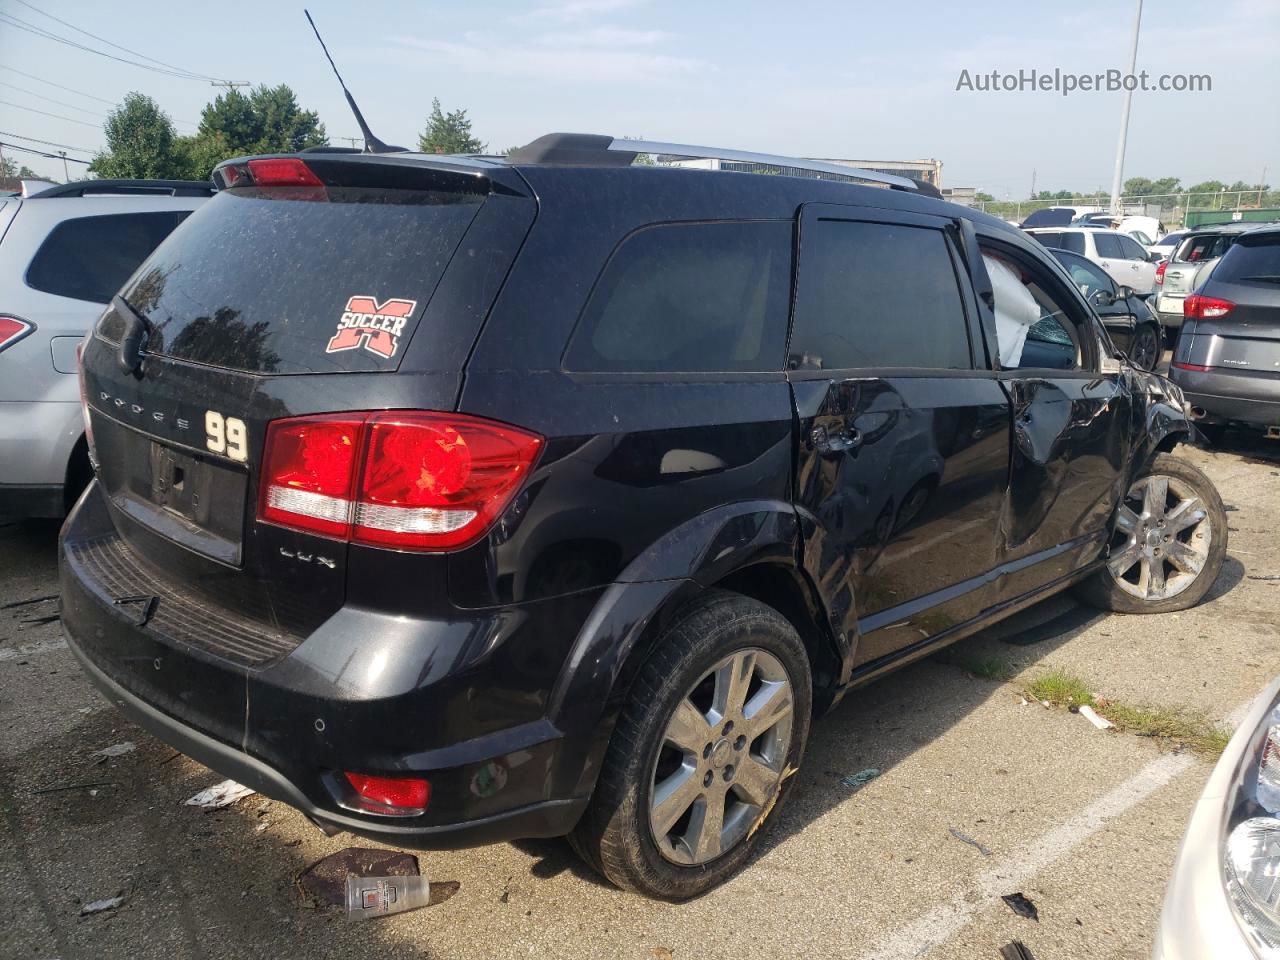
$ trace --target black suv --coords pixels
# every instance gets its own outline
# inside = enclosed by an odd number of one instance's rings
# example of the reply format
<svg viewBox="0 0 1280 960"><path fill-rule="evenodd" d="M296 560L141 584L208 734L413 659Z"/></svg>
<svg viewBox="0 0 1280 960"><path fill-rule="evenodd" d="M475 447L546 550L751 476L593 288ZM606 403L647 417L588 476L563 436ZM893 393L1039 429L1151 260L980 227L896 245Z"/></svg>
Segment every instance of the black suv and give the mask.
<svg viewBox="0 0 1280 960"><path fill-rule="evenodd" d="M61 534L62 623L89 676L132 718L198 761L303 811L319 825L420 849L567 835L586 860L618 885L663 899L695 896L745 863L795 780L812 718L855 687L1070 585L1104 608L1134 612L1180 610L1203 597L1221 566L1228 534L1219 497L1203 474L1166 453L1191 431L1177 387L1123 363L1071 278L1041 245L993 217L946 203L895 177L889 189L824 179L638 166L607 137L550 135L505 159L324 152L226 161L214 172L221 191L170 236L115 299L84 344L83 387L97 474ZM1036 367L1000 368L986 254L1015 265L1038 308Z"/></svg>

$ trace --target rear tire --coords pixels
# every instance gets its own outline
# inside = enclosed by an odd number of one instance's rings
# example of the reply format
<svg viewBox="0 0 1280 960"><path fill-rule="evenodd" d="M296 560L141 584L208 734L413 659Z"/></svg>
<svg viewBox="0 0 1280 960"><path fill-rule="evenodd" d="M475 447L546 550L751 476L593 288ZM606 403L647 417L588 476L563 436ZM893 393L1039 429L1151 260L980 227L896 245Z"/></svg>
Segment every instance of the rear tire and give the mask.
<svg viewBox="0 0 1280 960"><path fill-rule="evenodd" d="M1140 473L1116 509L1110 551L1105 567L1075 588L1079 599L1093 608L1125 613L1164 613L1186 609L1199 603L1215 582L1224 562L1228 540L1227 520L1222 501L1211 480L1195 466L1173 455L1160 454Z"/></svg>
<svg viewBox="0 0 1280 960"><path fill-rule="evenodd" d="M1133 341L1130 345L1130 351L1135 365L1146 371L1154 371L1159 364L1163 349L1163 341L1159 328L1151 324L1140 324L1134 332Z"/></svg>
<svg viewBox="0 0 1280 960"><path fill-rule="evenodd" d="M789 793L806 744L812 701L810 666L803 643L790 623L771 607L741 595L715 590L690 606L665 633L637 676L612 737L593 797L569 841L587 863L619 887L657 899L678 901L701 895L731 877L746 863Z"/></svg>

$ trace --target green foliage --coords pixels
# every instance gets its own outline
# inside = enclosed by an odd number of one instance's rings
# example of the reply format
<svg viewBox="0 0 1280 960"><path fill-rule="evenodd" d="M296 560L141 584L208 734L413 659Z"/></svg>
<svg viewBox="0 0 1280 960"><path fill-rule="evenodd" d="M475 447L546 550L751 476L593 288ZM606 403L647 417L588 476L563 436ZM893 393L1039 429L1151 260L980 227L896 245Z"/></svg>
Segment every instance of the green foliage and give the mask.
<svg viewBox="0 0 1280 960"><path fill-rule="evenodd" d="M1003 682L1012 679L1014 675L1014 671L1008 662L999 657L991 656L971 656L957 660L957 665L978 678Z"/></svg>
<svg viewBox="0 0 1280 960"><path fill-rule="evenodd" d="M20 165L12 159L5 157L0 162L0 178L35 179L45 179L24 164Z"/></svg>
<svg viewBox="0 0 1280 960"><path fill-rule="evenodd" d="M975 200L979 202L993 202L995 199L993 195L982 191L977 191L975 194Z"/></svg>
<svg viewBox="0 0 1280 960"><path fill-rule="evenodd" d="M110 112L104 125L107 149L95 155L89 168L90 172L105 178L181 178L186 174L175 151L176 138L171 120L151 98L134 91L125 97L121 105Z"/></svg>
<svg viewBox="0 0 1280 960"><path fill-rule="evenodd" d="M210 142L204 151L224 151L223 159L239 155L272 153L290 153L329 142L324 127L315 112L301 109L292 90L285 84L274 87L259 84L246 95L235 89L219 96L203 110L197 138Z"/></svg>
<svg viewBox="0 0 1280 960"><path fill-rule="evenodd" d="M432 109L425 128L419 137L419 150L424 153L449 154L475 154L485 152L486 145L472 135L471 122L464 108L445 114L442 110L439 98L434 98L432 104Z"/></svg>
<svg viewBox="0 0 1280 960"><path fill-rule="evenodd" d="M1165 177L1154 181L1144 177L1130 178L1124 182L1122 193L1125 197L1146 196L1157 196L1177 193L1181 189L1180 180L1176 177Z"/></svg>

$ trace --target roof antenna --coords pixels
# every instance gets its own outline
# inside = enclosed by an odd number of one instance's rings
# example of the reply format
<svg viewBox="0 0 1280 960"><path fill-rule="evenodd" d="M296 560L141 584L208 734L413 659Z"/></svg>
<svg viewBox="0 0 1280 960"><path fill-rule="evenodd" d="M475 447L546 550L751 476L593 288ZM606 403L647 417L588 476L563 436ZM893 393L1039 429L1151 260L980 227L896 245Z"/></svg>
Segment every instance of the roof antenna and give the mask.
<svg viewBox="0 0 1280 960"><path fill-rule="evenodd" d="M389 145L379 139L372 133L355 101L346 86L309 12L304 7L304 12L340 85L362 133L365 143L365 152L372 154L400 152L409 152L403 147Z"/></svg>

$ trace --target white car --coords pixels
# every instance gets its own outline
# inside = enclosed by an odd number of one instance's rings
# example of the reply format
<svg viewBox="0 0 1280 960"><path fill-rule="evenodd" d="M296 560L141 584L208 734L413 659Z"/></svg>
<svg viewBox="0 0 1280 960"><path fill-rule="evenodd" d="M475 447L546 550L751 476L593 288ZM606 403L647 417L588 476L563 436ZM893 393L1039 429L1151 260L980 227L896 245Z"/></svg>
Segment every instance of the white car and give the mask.
<svg viewBox="0 0 1280 960"><path fill-rule="evenodd" d="M0 199L0 381L0 518L60 517L91 477L77 377L76 347L112 297L147 256L184 219L213 194L212 182L145 180L98 180L60 185L26 196Z"/></svg>
<svg viewBox="0 0 1280 960"><path fill-rule="evenodd" d="M1062 249L1082 255L1096 263L1106 271L1117 284L1131 287L1137 294L1150 294L1155 288L1156 268L1149 253L1133 238L1119 231L1084 227L1064 227L1060 228L1033 228L1025 231L1047 247Z"/></svg>
<svg viewBox="0 0 1280 960"><path fill-rule="evenodd" d="M1280 683L1278 679L1260 696L1228 744L1194 809L1168 886L1152 953L1153 960L1275 960L1280 957L1280 788Z"/></svg>
<svg viewBox="0 0 1280 960"><path fill-rule="evenodd" d="M1162 260L1168 260L1176 249L1178 245L1189 234L1185 229L1173 232L1167 233L1146 247L1149 254L1158 254Z"/></svg>

